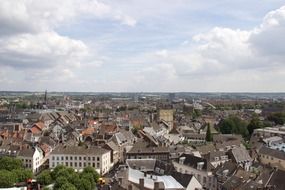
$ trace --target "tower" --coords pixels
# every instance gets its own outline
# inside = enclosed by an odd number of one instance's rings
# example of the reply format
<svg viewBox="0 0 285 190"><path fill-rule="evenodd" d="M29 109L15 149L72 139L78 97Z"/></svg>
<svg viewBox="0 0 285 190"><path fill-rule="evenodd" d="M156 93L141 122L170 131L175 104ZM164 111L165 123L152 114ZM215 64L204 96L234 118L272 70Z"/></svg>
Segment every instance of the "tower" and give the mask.
<svg viewBox="0 0 285 190"><path fill-rule="evenodd" d="M45 90L44 103L46 106L47 104L47 90Z"/></svg>

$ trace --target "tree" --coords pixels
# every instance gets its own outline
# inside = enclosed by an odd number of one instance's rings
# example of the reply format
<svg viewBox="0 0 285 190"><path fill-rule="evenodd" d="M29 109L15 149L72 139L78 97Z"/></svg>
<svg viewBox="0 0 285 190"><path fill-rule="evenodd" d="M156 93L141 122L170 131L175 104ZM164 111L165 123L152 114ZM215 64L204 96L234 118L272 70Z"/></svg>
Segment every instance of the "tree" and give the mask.
<svg viewBox="0 0 285 190"><path fill-rule="evenodd" d="M65 177L59 176L61 177L56 178L54 188L54 190L58 190L62 188L61 187L65 184L69 182L68 181Z"/></svg>
<svg viewBox="0 0 285 190"><path fill-rule="evenodd" d="M57 165L51 173L51 176L54 181L57 177L58 175L58 173L59 171L68 168L66 166L62 165L58 165L58 167Z"/></svg>
<svg viewBox="0 0 285 190"><path fill-rule="evenodd" d="M100 177L100 176L96 170L92 167L90 166L88 166L84 168L82 174L87 174L85 173L90 174L92 175L95 182L97 183Z"/></svg>
<svg viewBox="0 0 285 190"><path fill-rule="evenodd" d="M17 179L15 180L18 182L23 182L27 180L28 179L32 178L33 176L33 174L31 170L29 170L21 168L21 169L12 170L12 171L15 175Z"/></svg>
<svg viewBox="0 0 285 190"><path fill-rule="evenodd" d="M207 125L206 137L206 141L211 142L209 141L213 141L213 138L210 127L210 126L209 122Z"/></svg>
<svg viewBox="0 0 285 190"><path fill-rule="evenodd" d="M95 188L96 184L93 176L91 173L86 173L82 172L80 176L82 177L79 179L83 180L84 179L90 182L91 186L91 189Z"/></svg>
<svg viewBox="0 0 285 190"><path fill-rule="evenodd" d="M37 177L37 181L42 185L48 185L52 183L53 181L51 176L51 172L49 170L45 170L41 172Z"/></svg>
<svg viewBox="0 0 285 190"><path fill-rule="evenodd" d="M260 120L257 116L254 116L251 120L247 127L248 130L250 135L254 132L254 129L263 128L264 126L263 122L261 121Z"/></svg>
<svg viewBox="0 0 285 190"><path fill-rule="evenodd" d="M285 112L276 112L278 113L273 113L268 116L268 120L271 121L272 121L276 124L283 125L285 122Z"/></svg>
<svg viewBox="0 0 285 190"><path fill-rule="evenodd" d="M17 169L19 169L23 167L22 163L23 162L19 159L8 157L1 157L0 160L0 169L2 170L6 170L11 171Z"/></svg>
<svg viewBox="0 0 285 190"><path fill-rule="evenodd" d="M91 182L87 179L83 178L84 179L80 179L80 180L77 187L78 190L92 190L92 186Z"/></svg>
<svg viewBox="0 0 285 190"><path fill-rule="evenodd" d="M77 189L73 184L69 183L65 183L57 190L77 190Z"/></svg>
<svg viewBox="0 0 285 190"><path fill-rule="evenodd" d="M248 137L249 133L248 131L246 122L245 122L238 117L236 116L229 116L229 117L222 120L221 121L218 125L219 129L220 132L224 134L240 134L244 137Z"/></svg>
<svg viewBox="0 0 285 190"><path fill-rule="evenodd" d="M15 174L9 171L5 170L0 170L0 188L8 188L13 186L14 184L15 182L16 184L16 178Z"/></svg>

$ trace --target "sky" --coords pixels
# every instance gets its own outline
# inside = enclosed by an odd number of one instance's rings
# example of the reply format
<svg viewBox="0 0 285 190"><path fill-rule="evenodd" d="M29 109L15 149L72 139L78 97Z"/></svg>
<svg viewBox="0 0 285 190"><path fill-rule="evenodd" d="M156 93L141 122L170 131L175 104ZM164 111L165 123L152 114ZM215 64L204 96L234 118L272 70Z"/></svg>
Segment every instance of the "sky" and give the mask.
<svg viewBox="0 0 285 190"><path fill-rule="evenodd" d="M66 91L97 92L285 92L285 0L221 0L217 1L209 0L89 0L0 0L0 91L12 90L17 91Z"/></svg>

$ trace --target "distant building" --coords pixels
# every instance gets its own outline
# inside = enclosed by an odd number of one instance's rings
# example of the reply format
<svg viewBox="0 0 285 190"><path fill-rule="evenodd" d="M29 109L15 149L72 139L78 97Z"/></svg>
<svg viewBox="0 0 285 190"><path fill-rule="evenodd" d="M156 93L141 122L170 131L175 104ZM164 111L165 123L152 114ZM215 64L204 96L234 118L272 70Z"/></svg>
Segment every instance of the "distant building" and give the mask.
<svg viewBox="0 0 285 190"><path fill-rule="evenodd" d="M274 149L264 146L259 150L259 158L261 163L266 164L270 164L270 165L278 168L285 171L285 152L281 150Z"/></svg>
<svg viewBox="0 0 285 190"><path fill-rule="evenodd" d="M137 142L126 154L128 159L145 159L149 158L156 159L163 161L167 161L168 163L170 156L170 152L168 147L160 146L157 147L153 146L148 146L146 145L142 142Z"/></svg>
<svg viewBox="0 0 285 190"><path fill-rule="evenodd" d="M257 136L258 137L266 138L276 136L282 137L284 140L285 136L285 128L284 126L282 127L270 127L255 129L253 135Z"/></svg>
<svg viewBox="0 0 285 190"><path fill-rule="evenodd" d="M174 117L174 110L172 109L160 109L159 112L159 121L163 121L167 123L168 124L170 128L169 127L169 131L171 131L173 127Z"/></svg>

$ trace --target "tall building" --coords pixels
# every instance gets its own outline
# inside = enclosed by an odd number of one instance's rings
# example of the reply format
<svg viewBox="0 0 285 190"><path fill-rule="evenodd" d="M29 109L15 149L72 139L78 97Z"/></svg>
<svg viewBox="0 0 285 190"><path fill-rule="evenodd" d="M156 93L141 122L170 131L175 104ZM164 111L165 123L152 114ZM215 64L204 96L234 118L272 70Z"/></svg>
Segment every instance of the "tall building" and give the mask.
<svg viewBox="0 0 285 190"><path fill-rule="evenodd" d="M172 109L160 109L159 112L159 121L164 122L166 122L169 126L169 131L172 130L173 126L174 118L174 110Z"/></svg>

